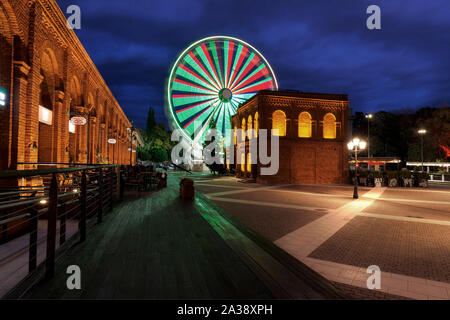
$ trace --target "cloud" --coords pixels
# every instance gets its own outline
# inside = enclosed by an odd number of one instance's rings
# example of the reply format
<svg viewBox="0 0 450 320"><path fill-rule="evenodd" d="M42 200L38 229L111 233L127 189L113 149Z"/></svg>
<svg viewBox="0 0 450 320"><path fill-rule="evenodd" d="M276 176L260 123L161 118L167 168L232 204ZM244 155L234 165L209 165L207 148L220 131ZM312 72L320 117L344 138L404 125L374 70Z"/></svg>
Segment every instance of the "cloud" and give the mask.
<svg viewBox="0 0 450 320"><path fill-rule="evenodd" d="M450 20L448 16L450 4L447 0L420 1L412 0L407 2L382 0L376 2L381 7L382 30L370 31L365 27L367 7L373 3L367 0L313 1L254 1L250 0L228 1L211 0L205 1L171 0L163 1L133 0L124 1L58 0L64 12L68 4L78 4L82 11L82 29L77 34L126 113L137 125L144 126L148 105L156 110L159 121L164 121L164 95L166 79L171 66L181 51L194 41L207 36L218 34L238 37L256 47L270 63L276 74L281 88L294 89L305 91L347 93L354 109L373 112L381 108L393 110L407 106L418 107L450 100Z"/></svg>

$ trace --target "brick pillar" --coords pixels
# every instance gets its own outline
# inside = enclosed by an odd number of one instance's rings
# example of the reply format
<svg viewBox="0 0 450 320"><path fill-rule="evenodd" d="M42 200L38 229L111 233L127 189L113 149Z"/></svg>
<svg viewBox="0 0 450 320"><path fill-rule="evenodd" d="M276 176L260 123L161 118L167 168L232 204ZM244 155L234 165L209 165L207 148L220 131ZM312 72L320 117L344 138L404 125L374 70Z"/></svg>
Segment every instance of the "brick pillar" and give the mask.
<svg viewBox="0 0 450 320"><path fill-rule="evenodd" d="M42 7L36 3L32 3L29 11L30 15L29 28L29 34L28 55L30 59L29 63L31 68L28 78L28 83L26 96L27 100L26 107L26 113L25 144L26 146L24 156L24 161L36 163L38 160L38 151L29 146L37 145L39 140L39 109L40 87L43 78L40 72L40 59L41 57L39 47L42 43L43 39L42 26L40 23L42 14ZM35 166L24 166L24 169L31 169Z"/></svg>
<svg viewBox="0 0 450 320"><path fill-rule="evenodd" d="M12 113L12 128L11 137L12 141L10 169L23 169L23 166L17 166L17 162L25 162L25 150L27 147L25 134L26 130L26 99L28 80L28 76L30 68L25 62L19 61L14 61L13 80L13 90Z"/></svg>
<svg viewBox="0 0 450 320"><path fill-rule="evenodd" d="M55 91L55 106L53 112L53 117L54 141L53 145L56 151L53 154L53 162L57 162L59 163L66 162L66 142L68 135L68 116L66 108L64 104L64 98L65 94L61 91Z"/></svg>

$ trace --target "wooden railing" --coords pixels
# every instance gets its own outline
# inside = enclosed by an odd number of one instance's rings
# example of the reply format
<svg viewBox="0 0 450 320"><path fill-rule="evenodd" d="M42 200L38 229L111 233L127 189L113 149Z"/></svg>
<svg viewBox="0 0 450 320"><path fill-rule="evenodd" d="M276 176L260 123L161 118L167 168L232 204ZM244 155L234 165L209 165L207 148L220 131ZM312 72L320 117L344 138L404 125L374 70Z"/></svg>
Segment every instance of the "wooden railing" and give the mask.
<svg viewBox="0 0 450 320"><path fill-rule="evenodd" d="M37 267L45 268L45 277L49 278L54 276L55 270L55 260L57 253L64 250L64 245L69 239L73 240L86 241L88 227L91 223L101 223L105 213L111 210L115 201L120 201L123 187L119 166L113 165L96 165L72 168L54 168L30 170L4 171L0 172L0 202L0 290L0 297L5 294L6 282L10 285L16 280L20 280L17 271L24 277L35 271ZM28 252L28 258L24 257ZM21 261L19 266L17 261Z"/></svg>

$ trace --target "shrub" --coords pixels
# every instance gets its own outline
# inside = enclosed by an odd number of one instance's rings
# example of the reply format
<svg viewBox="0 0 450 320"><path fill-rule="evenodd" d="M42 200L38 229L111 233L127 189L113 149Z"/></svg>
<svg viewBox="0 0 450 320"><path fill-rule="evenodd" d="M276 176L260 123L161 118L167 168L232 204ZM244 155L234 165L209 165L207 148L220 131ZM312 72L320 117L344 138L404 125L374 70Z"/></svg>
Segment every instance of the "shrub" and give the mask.
<svg viewBox="0 0 450 320"><path fill-rule="evenodd" d="M386 171L387 178L390 179L398 179L398 175L399 175L397 171Z"/></svg>

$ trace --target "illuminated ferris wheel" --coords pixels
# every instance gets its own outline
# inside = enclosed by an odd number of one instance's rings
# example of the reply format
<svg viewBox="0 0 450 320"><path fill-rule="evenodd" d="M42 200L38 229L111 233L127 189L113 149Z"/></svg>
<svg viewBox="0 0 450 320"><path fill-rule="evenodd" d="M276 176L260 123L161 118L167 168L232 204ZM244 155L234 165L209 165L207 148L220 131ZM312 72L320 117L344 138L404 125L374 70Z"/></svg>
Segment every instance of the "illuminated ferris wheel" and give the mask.
<svg viewBox="0 0 450 320"><path fill-rule="evenodd" d="M254 48L242 40L225 36L215 36L202 39L192 44L182 52L172 67L167 87L167 101L168 113L173 122L174 127L182 130L186 137L193 139L195 132L197 141L207 128L214 127L224 135L226 130L231 128L230 118L234 115L239 105L255 95L258 91L268 89L278 89L278 84L272 69L265 58Z"/></svg>

